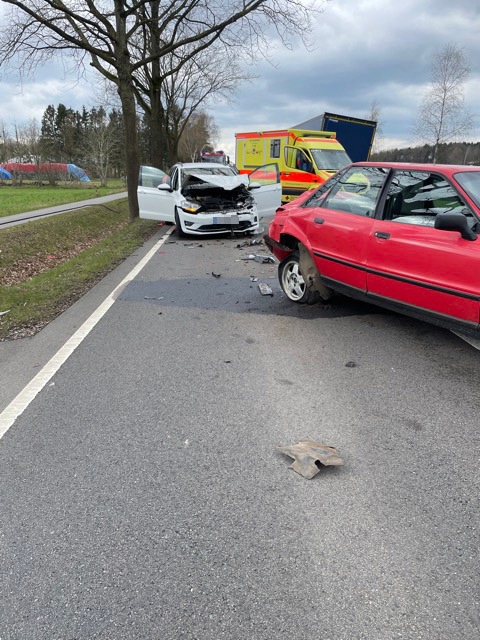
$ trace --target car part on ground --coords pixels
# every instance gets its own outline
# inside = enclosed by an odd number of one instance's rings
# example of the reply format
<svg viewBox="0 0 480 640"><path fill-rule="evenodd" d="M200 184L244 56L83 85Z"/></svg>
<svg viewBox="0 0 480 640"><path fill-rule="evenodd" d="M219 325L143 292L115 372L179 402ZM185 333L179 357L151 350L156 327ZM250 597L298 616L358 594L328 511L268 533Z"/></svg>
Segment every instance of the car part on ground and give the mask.
<svg viewBox="0 0 480 640"><path fill-rule="evenodd" d="M324 466L340 466L344 464L343 460L337 453L336 449L320 442L312 441L301 441L295 445L289 446L277 446L276 451L286 455L295 460L289 467L302 476L307 479L311 479L320 472L320 464Z"/></svg>

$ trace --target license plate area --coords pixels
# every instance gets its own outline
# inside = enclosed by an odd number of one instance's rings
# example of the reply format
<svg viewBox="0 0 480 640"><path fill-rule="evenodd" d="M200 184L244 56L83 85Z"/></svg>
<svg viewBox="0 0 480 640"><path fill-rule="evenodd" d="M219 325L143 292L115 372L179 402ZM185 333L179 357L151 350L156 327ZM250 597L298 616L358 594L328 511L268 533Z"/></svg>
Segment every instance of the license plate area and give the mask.
<svg viewBox="0 0 480 640"><path fill-rule="evenodd" d="M225 214L227 215L218 216L214 216L213 219L213 224L218 225L234 225L239 224L239 219L238 215Z"/></svg>

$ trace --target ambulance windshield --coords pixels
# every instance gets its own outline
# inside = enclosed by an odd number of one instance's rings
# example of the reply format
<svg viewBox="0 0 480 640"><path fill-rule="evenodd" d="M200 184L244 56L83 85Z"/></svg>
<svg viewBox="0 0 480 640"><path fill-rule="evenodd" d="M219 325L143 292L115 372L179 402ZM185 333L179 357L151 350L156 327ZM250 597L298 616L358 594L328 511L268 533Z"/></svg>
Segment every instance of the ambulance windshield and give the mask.
<svg viewBox="0 0 480 640"><path fill-rule="evenodd" d="M334 170L336 171L351 163L350 159L346 152L342 150L326 149L309 149L312 155L316 165L319 170Z"/></svg>

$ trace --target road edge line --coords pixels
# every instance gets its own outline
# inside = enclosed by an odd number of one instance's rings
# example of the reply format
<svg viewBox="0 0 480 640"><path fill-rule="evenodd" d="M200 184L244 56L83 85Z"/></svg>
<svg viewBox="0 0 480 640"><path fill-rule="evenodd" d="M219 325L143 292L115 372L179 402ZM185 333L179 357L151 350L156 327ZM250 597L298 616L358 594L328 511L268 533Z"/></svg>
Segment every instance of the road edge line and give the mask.
<svg viewBox="0 0 480 640"><path fill-rule="evenodd" d="M37 395L76 349L114 303L116 299L115 293L122 287L128 284L139 273L168 238L175 228L171 228L162 237L127 275L77 330L36 375L0 414L0 439L4 436Z"/></svg>

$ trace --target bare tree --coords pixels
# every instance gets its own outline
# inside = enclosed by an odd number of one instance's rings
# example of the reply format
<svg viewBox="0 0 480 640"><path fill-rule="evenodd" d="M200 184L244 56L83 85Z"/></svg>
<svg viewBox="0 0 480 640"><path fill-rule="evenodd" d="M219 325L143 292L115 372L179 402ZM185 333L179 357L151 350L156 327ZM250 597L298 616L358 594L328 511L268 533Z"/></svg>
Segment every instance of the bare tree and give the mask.
<svg viewBox="0 0 480 640"><path fill-rule="evenodd" d="M224 98L228 101L241 81L250 80L252 76L239 65L237 56L220 43L215 43L207 49L191 57L187 49L192 47L184 48L181 52L183 62L182 66L176 53L164 57L158 66L160 79L156 82L148 75L143 86L137 83L136 92L138 101L148 118L151 138L151 158L154 165L160 167L164 164L171 165L177 161L178 146L184 130L190 119L199 109L204 110L207 105L216 99ZM151 87L159 87L154 96Z"/></svg>
<svg viewBox="0 0 480 640"><path fill-rule="evenodd" d="M268 37L272 30L288 45L292 39L308 35L312 12L318 12L318 2L301 0L0 0L12 8L0 36L0 57L2 64L13 65L22 73L33 73L37 65L59 54L71 57L77 66L77 73L82 74L86 62L115 85L122 106L127 154L127 185L131 220L138 216L137 181L139 162L135 87L138 77L146 67L158 64L164 57L188 47L190 59L219 40L253 58L268 49ZM186 62L179 54L178 69ZM157 81L161 74L154 71L151 77Z"/></svg>
<svg viewBox="0 0 480 640"><path fill-rule="evenodd" d="M381 118L381 114L382 110L377 100L373 99L368 113L366 114L365 119L373 121L377 123L375 131L375 136L371 151L371 153L376 153L381 145L383 137L384 122Z"/></svg>
<svg viewBox="0 0 480 640"><path fill-rule="evenodd" d="M474 116L465 109L463 90L470 74L464 51L451 42L435 53L432 68L432 75L430 85L420 105L417 120L414 125L414 133L424 142L433 146L433 162L437 162L439 145L451 141L467 133L472 129L474 122Z"/></svg>
<svg viewBox="0 0 480 640"><path fill-rule="evenodd" d="M196 161L199 157L203 148L208 146L213 148L219 134L218 128L214 122L213 117L202 111L193 114L189 119L181 134L179 145L179 156L183 159L187 159L192 162Z"/></svg>
<svg viewBox="0 0 480 640"><path fill-rule="evenodd" d="M111 123L104 109L100 106L95 110L96 116L94 122L91 122L85 134L85 138L83 148L86 158L86 162L94 171L100 179L102 186L106 186L110 172L113 156L118 146L118 133L115 127Z"/></svg>

